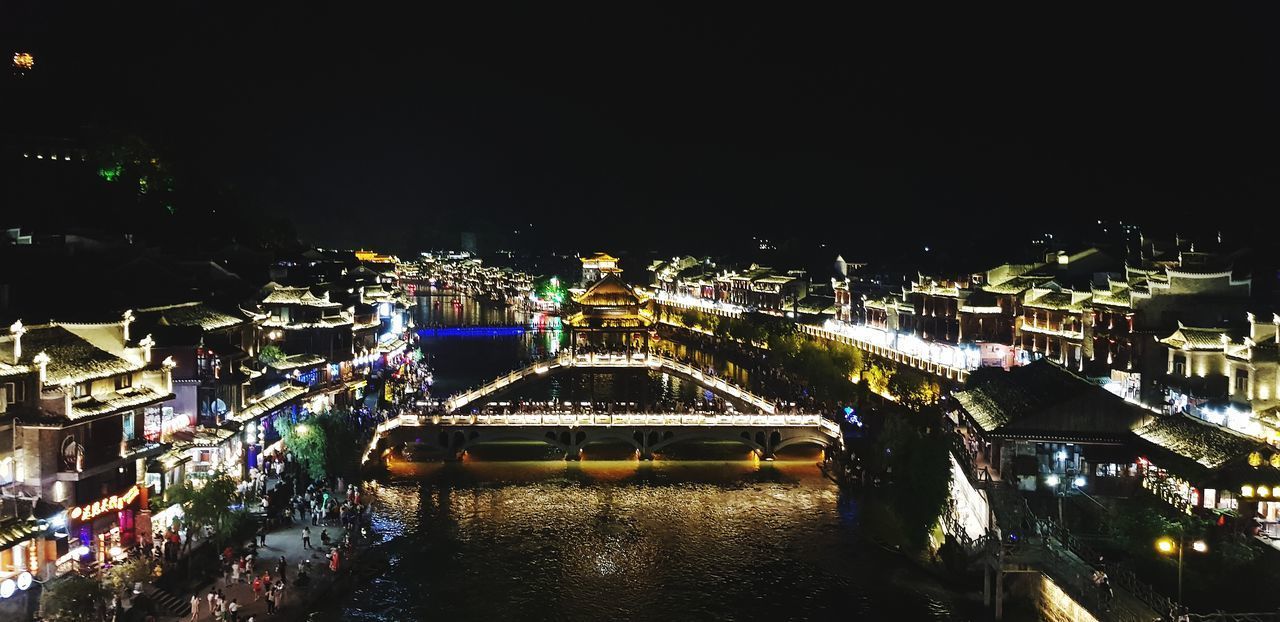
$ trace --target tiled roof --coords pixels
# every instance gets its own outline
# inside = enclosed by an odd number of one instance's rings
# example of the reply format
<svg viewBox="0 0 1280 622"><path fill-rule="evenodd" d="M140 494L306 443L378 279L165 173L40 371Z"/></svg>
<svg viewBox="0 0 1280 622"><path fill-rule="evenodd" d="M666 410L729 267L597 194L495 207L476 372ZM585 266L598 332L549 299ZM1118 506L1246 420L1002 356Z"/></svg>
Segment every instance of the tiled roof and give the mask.
<svg viewBox="0 0 1280 622"><path fill-rule="evenodd" d="M314 295L308 287L291 287L281 286L276 288L263 299L263 303L272 304L294 304L324 308L338 307L340 303L330 302L327 291L322 297Z"/></svg>
<svg viewBox="0 0 1280 622"><path fill-rule="evenodd" d="M632 287L623 282L615 273L609 273L594 283L583 293L574 297L574 301L582 305L595 306L623 306L640 304L641 300Z"/></svg>
<svg viewBox="0 0 1280 622"><path fill-rule="evenodd" d="M288 322L272 319L268 319L263 322L263 327L299 330L317 328L334 328L344 326L352 325L354 321L353 317L344 312L338 316L318 319L310 322Z"/></svg>
<svg viewBox="0 0 1280 622"><path fill-rule="evenodd" d="M1039 277L1019 276L997 283L990 283L982 287L982 290L994 294L1019 294L1035 286L1048 280L1051 277Z"/></svg>
<svg viewBox="0 0 1280 622"><path fill-rule="evenodd" d="M320 364L326 361L325 357L313 354L295 354L269 365L273 368L279 371L288 371Z"/></svg>
<svg viewBox="0 0 1280 622"><path fill-rule="evenodd" d="M0 337L0 375L28 373L39 368L33 359L43 351L49 358L46 368L46 384L77 383L140 369L144 366L117 356L98 347L81 337L61 326L51 324L28 327L21 339L21 360L13 365L13 338L10 334Z"/></svg>
<svg viewBox="0 0 1280 622"><path fill-rule="evenodd" d="M1010 435L1040 433L1087 438L1123 438L1148 412L1131 404L1076 375L1046 360L1007 371L997 368L982 368L972 373L964 391L956 393L956 400L972 420L984 431Z"/></svg>
<svg viewBox="0 0 1280 622"><path fill-rule="evenodd" d="M141 320L146 315L157 315L157 321L170 326L195 327L208 331L231 327L244 322L246 318L242 316L238 317L217 311L203 303L193 302L181 304L141 309L136 312Z"/></svg>
<svg viewBox="0 0 1280 622"><path fill-rule="evenodd" d="M1179 323L1179 327L1171 336L1161 339L1162 343L1178 348L1190 350L1223 350L1230 337L1228 329L1202 328L1187 327Z"/></svg>
<svg viewBox="0 0 1280 622"><path fill-rule="evenodd" d="M46 531L47 527L43 521L29 520L25 518L7 518L0 522L0 550L5 550L15 545L40 535Z"/></svg>
<svg viewBox="0 0 1280 622"><path fill-rule="evenodd" d="M1072 291L1049 291L1038 295L1034 292L1029 292L1024 301L1024 306L1029 307L1056 310L1076 311L1081 309L1080 300Z"/></svg>
<svg viewBox="0 0 1280 622"><path fill-rule="evenodd" d="M140 386L112 393L104 396L93 396L73 401L69 418L75 420L131 408L135 408L173 398L173 394L166 394L144 386Z"/></svg>
<svg viewBox="0 0 1280 622"><path fill-rule="evenodd" d="M1246 457L1250 452L1268 449L1264 444L1254 439L1226 428L1212 424L1184 414L1158 417L1134 431L1139 437L1208 468L1217 468L1233 460Z"/></svg>
<svg viewBox="0 0 1280 622"><path fill-rule="evenodd" d="M306 393L307 389L301 386L290 385L270 396L257 402L230 416L229 419L240 423L251 421L277 408Z"/></svg>

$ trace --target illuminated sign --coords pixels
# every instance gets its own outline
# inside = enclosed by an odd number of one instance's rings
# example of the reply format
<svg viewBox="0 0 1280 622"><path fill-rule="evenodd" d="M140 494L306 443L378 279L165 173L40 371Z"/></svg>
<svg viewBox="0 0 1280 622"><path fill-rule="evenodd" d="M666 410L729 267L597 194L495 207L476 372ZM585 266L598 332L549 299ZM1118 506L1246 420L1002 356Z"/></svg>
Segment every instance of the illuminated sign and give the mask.
<svg viewBox="0 0 1280 622"><path fill-rule="evenodd" d="M72 508L69 512L69 518L84 521L89 521L104 513L122 510L136 499L140 493L139 487L135 485L122 494L114 495L92 503Z"/></svg>

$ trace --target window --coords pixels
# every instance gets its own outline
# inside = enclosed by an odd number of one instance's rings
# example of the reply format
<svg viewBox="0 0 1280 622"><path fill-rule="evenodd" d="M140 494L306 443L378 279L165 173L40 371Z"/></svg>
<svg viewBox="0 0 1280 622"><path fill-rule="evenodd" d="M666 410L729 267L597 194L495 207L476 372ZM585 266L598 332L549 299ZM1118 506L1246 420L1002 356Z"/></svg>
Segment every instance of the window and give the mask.
<svg viewBox="0 0 1280 622"><path fill-rule="evenodd" d="M1237 369L1235 375L1235 391L1242 393L1246 393L1248 389L1249 379L1248 370L1242 369Z"/></svg>
<svg viewBox="0 0 1280 622"><path fill-rule="evenodd" d="M136 428L135 415L134 411L127 411L122 418L122 423L123 441L131 441L135 439L136 435Z"/></svg>
<svg viewBox="0 0 1280 622"><path fill-rule="evenodd" d="M1185 374L1186 365L1184 356L1180 355L1175 355L1173 363L1173 374L1181 376Z"/></svg>
<svg viewBox="0 0 1280 622"><path fill-rule="evenodd" d="M25 384L20 382L10 382L4 384L6 402L9 404L22 403L25 399Z"/></svg>
<svg viewBox="0 0 1280 622"><path fill-rule="evenodd" d="M72 398L78 398L85 397L90 395L92 391L92 382L90 381L80 383L76 384L73 388Z"/></svg>
<svg viewBox="0 0 1280 622"><path fill-rule="evenodd" d="M132 383L132 374L124 374L115 377L115 389L118 391L131 387Z"/></svg>

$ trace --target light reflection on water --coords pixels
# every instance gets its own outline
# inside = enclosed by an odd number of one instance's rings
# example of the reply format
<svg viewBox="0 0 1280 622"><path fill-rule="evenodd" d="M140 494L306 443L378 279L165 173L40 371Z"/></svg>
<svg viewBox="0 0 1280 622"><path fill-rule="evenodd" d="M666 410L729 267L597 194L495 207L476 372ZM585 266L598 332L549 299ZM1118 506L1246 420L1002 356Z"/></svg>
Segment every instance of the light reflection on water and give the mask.
<svg viewBox="0 0 1280 622"><path fill-rule="evenodd" d="M388 536L389 569L344 600L343 616L349 619L566 620L651 619L655 620L858 619L938 620L958 617L950 596L936 588L920 590L922 580L891 557L857 539L857 507L817 471L812 454L774 462L757 462L738 458L719 460L472 461L465 463L397 463L375 494L375 528Z"/></svg>

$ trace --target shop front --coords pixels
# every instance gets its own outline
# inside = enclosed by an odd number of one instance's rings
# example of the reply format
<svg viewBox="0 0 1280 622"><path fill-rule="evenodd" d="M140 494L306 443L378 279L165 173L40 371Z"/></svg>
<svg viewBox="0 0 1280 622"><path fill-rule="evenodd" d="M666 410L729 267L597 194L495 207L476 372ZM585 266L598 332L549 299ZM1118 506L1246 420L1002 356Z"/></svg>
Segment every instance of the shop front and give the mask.
<svg viewBox="0 0 1280 622"><path fill-rule="evenodd" d="M137 545L139 529L144 533L150 533L150 517L140 513L145 506L146 495L144 487L136 484L122 491L100 499L70 508L67 512L67 525L71 540L70 547L81 551L80 564L100 565L115 562L124 558L128 550Z"/></svg>

